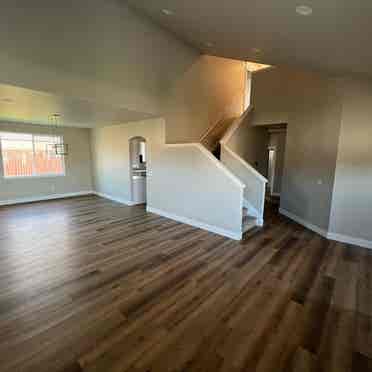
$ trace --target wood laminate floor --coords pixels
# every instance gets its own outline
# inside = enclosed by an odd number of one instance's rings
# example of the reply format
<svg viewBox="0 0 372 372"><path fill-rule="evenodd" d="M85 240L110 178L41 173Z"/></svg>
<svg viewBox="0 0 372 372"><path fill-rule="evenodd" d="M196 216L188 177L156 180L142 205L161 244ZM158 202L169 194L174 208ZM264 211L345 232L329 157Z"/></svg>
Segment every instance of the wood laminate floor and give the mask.
<svg viewBox="0 0 372 372"><path fill-rule="evenodd" d="M359 372L372 371L372 252L364 249L328 241L279 215L269 208L263 229L250 232L241 243L145 212L144 207L127 207L93 196L77 198L0 208L0 371L64 372L150 372L236 372L240 371L331 372Z"/></svg>

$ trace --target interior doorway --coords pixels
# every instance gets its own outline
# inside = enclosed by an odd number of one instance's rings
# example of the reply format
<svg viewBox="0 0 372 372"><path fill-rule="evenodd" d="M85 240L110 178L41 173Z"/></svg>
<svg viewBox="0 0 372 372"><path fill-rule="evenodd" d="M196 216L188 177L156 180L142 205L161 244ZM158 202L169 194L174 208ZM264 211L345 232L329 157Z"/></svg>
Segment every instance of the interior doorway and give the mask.
<svg viewBox="0 0 372 372"><path fill-rule="evenodd" d="M145 204L147 200L147 148L146 139L137 135L129 140L130 162L130 174L131 190L132 202L135 204Z"/></svg>

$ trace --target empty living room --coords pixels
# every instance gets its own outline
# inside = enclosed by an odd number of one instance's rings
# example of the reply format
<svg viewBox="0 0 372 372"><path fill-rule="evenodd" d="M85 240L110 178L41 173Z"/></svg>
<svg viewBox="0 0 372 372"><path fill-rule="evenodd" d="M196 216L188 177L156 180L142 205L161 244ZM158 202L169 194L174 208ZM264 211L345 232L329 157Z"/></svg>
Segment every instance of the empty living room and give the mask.
<svg viewBox="0 0 372 372"><path fill-rule="evenodd" d="M53 1L2 0L0 18L0 372L372 372L372 50L369 38L372 33L372 4L367 1L328 0L244 0L97 0Z"/></svg>

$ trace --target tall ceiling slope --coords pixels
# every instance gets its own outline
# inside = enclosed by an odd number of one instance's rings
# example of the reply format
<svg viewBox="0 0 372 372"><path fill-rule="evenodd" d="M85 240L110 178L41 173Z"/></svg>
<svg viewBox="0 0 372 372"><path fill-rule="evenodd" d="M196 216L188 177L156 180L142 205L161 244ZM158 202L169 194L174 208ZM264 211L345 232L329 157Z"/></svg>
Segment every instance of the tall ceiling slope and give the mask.
<svg viewBox="0 0 372 372"><path fill-rule="evenodd" d="M162 25L204 52L214 55L245 60L250 60L277 65L295 66L335 74L366 74L372 76L372 49L369 44L372 33L372 2L368 0L351 1L347 0L243 0L150 0L129 0L129 3L145 12ZM308 16L303 16L296 13L296 8L300 5L311 6L312 14ZM161 9L166 9L165 14Z"/></svg>
<svg viewBox="0 0 372 372"><path fill-rule="evenodd" d="M128 8L126 4L116 0L70 0L57 2L46 0L3 0L1 4L0 21L0 84L17 87L26 88L35 92L31 95L40 99L40 92L81 100L83 106L79 112L90 111L87 102L120 111L121 118L128 111L128 119L133 121L133 116L140 118L159 115L164 94L175 77L183 72L200 53L176 39L173 35L156 25L149 19ZM28 100L26 91L23 101Z"/></svg>

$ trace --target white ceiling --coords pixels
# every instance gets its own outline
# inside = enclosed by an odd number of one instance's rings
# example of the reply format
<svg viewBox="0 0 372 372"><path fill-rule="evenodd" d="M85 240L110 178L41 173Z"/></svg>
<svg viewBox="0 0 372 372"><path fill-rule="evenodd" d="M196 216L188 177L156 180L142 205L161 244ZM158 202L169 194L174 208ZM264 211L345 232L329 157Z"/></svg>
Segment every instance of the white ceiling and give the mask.
<svg viewBox="0 0 372 372"><path fill-rule="evenodd" d="M276 65L295 66L339 75L352 73L372 75L372 50L370 40L372 33L372 0L228 0L128 0L132 6L146 13L158 23L174 33L180 38L206 53L225 57L256 61ZM299 5L312 6L313 14L307 17L297 15L295 9ZM161 12L162 8L172 10L173 15L168 16ZM206 46L210 42L214 46Z"/></svg>
<svg viewBox="0 0 372 372"><path fill-rule="evenodd" d="M148 119L153 116L149 114L140 113L120 108L110 106L97 102L68 97L62 97L47 93L4 84L0 84L0 122L17 122L35 124L50 124L49 118L53 113L57 113L61 114L60 124L66 126L82 127L88 128L111 124L118 124Z"/></svg>

